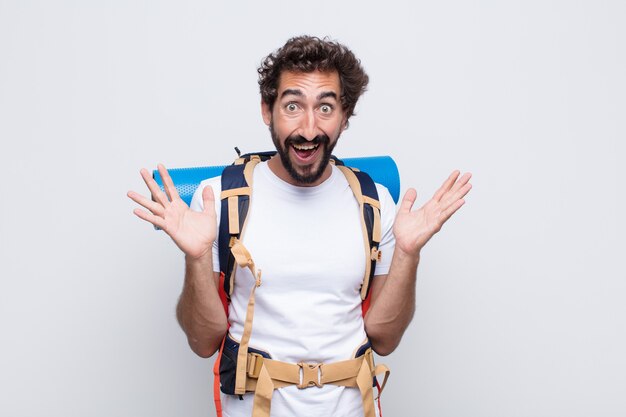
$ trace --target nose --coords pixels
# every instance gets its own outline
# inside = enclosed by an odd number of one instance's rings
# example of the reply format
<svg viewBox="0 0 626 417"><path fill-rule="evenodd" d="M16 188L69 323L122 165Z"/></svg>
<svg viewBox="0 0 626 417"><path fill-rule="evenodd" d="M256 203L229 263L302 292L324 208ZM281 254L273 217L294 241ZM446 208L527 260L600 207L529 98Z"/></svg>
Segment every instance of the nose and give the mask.
<svg viewBox="0 0 626 417"><path fill-rule="evenodd" d="M318 134L318 129L316 117L314 110L310 110L305 113L302 121L301 132L301 136L310 141L314 139Z"/></svg>

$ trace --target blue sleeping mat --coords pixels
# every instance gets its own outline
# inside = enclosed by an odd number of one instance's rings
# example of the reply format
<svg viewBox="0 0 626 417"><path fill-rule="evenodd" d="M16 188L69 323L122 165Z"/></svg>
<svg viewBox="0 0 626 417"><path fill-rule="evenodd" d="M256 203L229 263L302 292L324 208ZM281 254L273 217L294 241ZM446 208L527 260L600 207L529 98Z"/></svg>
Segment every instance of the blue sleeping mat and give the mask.
<svg viewBox="0 0 626 417"><path fill-rule="evenodd" d="M345 158L341 159L346 166L354 167L369 174L375 182L379 183L387 187L396 203L398 202L400 189L400 182L398 169L393 159L389 156L371 156L367 157ZM189 205L195 191L202 180L214 177L219 176L225 167L225 165L213 166L167 169L182 199ZM159 186L162 188L162 180L158 171L154 170L153 176Z"/></svg>

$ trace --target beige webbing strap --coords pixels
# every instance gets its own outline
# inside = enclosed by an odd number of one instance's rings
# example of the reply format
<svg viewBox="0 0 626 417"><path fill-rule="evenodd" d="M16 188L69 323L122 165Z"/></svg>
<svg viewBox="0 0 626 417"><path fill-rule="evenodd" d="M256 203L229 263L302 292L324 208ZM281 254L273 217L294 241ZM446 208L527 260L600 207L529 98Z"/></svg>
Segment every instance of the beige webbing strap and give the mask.
<svg viewBox="0 0 626 417"><path fill-rule="evenodd" d="M380 203L379 201L367 196L363 195L363 201L368 204L379 209L380 209Z"/></svg>
<svg viewBox="0 0 626 417"><path fill-rule="evenodd" d="M239 239L243 239L244 232L247 222L247 213L246 213L241 229L239 225L240 221L239 212L239 197L245 195L249 196L248 212L250 208L253 179L253 172L254 168L261 160L259 156L253 155L246 164L243 171L244 178L248 186L229 190L223 190L221 193L221 199L228 199L229 234L231 235L231 243L238 235ZM224 278L229 281L229 297L234 290L234 285L236 270L234 266L229 277ZM238 158L233 165L241 165L245 163L245 158ZM228 246L232 247L232 243Z"/></svg>
<svg viewBox="0 0 626 417"><path fill-rule="evenodd" d="M374 368L373 353L370 348L364 355L365 359L362 364L361 368L357 377L357 385L362 395L364 413L366 417L375 417L374 401L380 396L389 376L390 371L386 365L379 365ZM379 389L378 395L374 399L373 395L372 378L384 372L385 375L383 383Z"/></svg>
<svg viewBox="0 0 626 417"><path fill-rule="evenodd" d="M364 415L366 417L375 417L374 402L373 396L372 379L371 370L368 361L363 361L362 365L357 376L357 385L361 393L363 405Z"/></svg>
<svg viewBox="0 0 626 417"><path fill-rule="evenodd" d="M261 160L259 156L257 155L253 155L250 159L248 163L246 165L244 169L244 177L249 187L252 187L252 173L254 169L254 168Z"/></svg>
<svg viewBox="0 0 626 417"><path fill-rule="evenodd" d="M382 233L381 232L381 223L380 206L380 202L367 196L363 196L363 202L372 206L374 216L373 229L373 235L372 237L375 242L381 242Z"/></svg>
<svg viewBox="0 0 626 417"><path fill-rule="evenodd" d="M251 187L239 187L241 188L236 188L222 191L220 197L221 199L228 198L232 196L248 195L248 197L251 193Z"/></svg>
<svg viewBox="0 0 626 417"><path fill-rule="evenodd" d="M345 166L336 166L341 170L349 184L359 204L359 205L363 205L364 201L364 197L361 190L360 184L356 176L353 171L349 168Z"/></svg>
<svg viewBox="0 0 626 417"><path fill-rule="evenodd" d="M254 313L255 297L255 289L261 285L261 270L256 270L254 262L249 252L237 238L231 250L238 265L243 268L247 267L251 272L256 281L252 289L248 303L243 333L238 352L237 361L237 366L235 384L235 394L242 395L246 392L246 380L247 368L248 346L251 334Z"/></svg>
<svg viewBox="0 0 626 417"><path fill-rule="evenodd" d="M294 385L301 389L313 386L322 386L326 384L349 387L358 388L361 394L365 417L375 417L375 412L372 379L375 375L385 373L385 378L376 398L380 395L389 375L389 369L384 365L374 366L372 349L368 349L364 355L358 358L327 364L294 364L268 359L252 353L249 354L248 380L247 389L255 392L252 417L270 417L271 401L274 389Z"/></svg>
<svg viewBox="0 0 626 417"><path fill-rule="evenodd" d="M257 382L253 404L253 408L252 417L270 417L271 401L275 387L266 366L262 366Z"/></svg>
<svg viewBox="0 0 626 417"><path fill-rule="evenodd" d="M381 396L388 379L390 374L390 370L389 369L386 365L381 364L376 366L373 373L375 376L379 375L383 373L385 374L383 381L378 390L378 394L375 399L376 400Z"/></svg>
<svg viewBox="0 0 626 417"><path fill-rule="evenodd" d="M220 196L222 200L227 198L228 204L228 210L229 232L230 235L240 235L239 216L239 196L244 195L251 195L251 187L241 187L234 189L226 190L222 191Z"/></svg>
<svg viewBox="0 0 626 417"><path fill-rule="evenodd" d="M229 232L232 235L238 235L240 231L239 226L238 196L229 196L228 199L228 210Z"/></svg>

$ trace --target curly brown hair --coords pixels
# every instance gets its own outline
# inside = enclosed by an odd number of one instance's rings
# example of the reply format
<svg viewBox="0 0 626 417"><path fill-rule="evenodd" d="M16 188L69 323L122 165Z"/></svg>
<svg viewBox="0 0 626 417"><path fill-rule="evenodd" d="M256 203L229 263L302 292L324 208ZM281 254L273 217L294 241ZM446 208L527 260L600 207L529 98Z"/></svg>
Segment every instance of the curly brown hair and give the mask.
<svg viewBox="0 0 626 417"><path fill-rule="evenodd" d="M366 90L369 79L356 56L345 46L337 42L332 41L327 38L319 38L305 35L291 38L280 48L266 57L258 68L260 92L263 101L272 109L277 96L277 92L280 75L283 71L301 72L324 71L337 71L339 76L341 88L341 104L348 120L354 113L354 109L359 98Z"/></svg>

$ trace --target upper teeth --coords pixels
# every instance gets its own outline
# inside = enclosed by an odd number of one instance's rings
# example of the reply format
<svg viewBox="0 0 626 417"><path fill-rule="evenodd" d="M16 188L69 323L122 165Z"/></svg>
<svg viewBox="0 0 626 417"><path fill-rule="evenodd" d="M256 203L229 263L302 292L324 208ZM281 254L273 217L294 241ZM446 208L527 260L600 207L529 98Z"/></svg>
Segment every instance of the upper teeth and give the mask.
<svg viewBox="0 0 626 417"><path fill-rule="evenodd" d="M309 150L314 149L319 145L295 145L294 143L293 147L299 150Z"/></svg>

